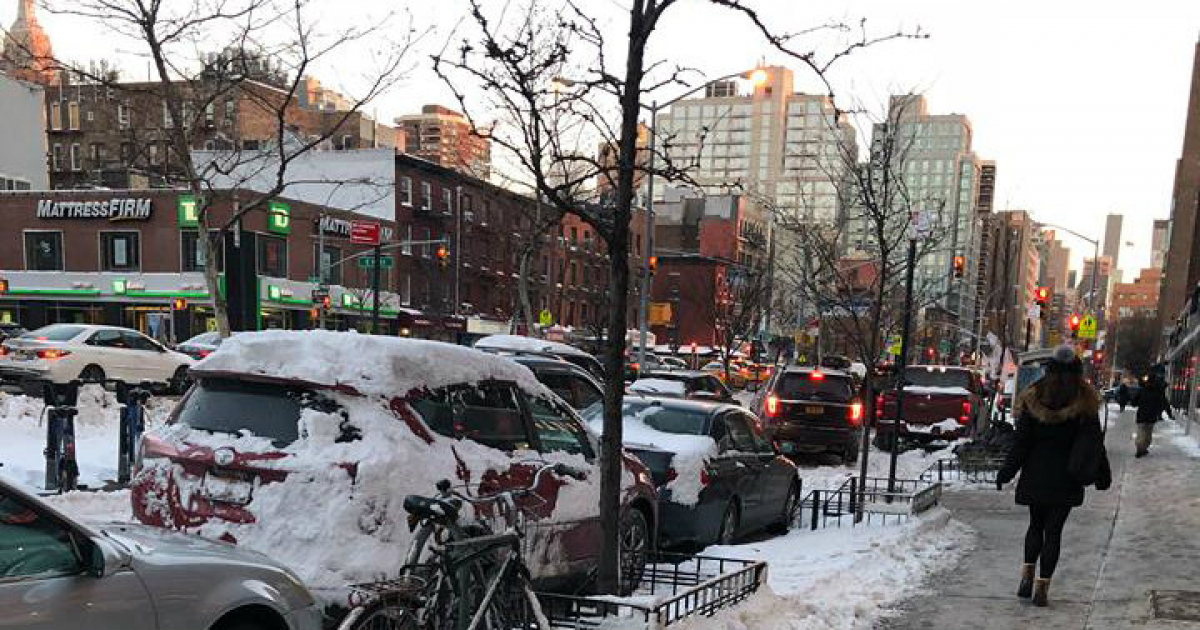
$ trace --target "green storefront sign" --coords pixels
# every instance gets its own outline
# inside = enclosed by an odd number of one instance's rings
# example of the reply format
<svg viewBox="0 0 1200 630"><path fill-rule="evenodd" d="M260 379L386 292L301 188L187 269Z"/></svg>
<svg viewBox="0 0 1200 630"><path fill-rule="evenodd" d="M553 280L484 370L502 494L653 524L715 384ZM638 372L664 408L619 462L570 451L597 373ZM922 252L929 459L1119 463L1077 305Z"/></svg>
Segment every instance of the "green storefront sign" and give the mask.
<svg viewBox="0 0 1200 630"><path fill-rule="evenodd" d="M273 233L286 235L290 233L290 206L282 202L270 202L268 212L268 230Z"/></svg>
<svg viewBox="0 0 1200 630"><path fill-rule="evenodd" d="M199 211L197 199L192 195L180 195L177 202L177 216L178 226L182 228L194 228L199 226Z"/></svg>

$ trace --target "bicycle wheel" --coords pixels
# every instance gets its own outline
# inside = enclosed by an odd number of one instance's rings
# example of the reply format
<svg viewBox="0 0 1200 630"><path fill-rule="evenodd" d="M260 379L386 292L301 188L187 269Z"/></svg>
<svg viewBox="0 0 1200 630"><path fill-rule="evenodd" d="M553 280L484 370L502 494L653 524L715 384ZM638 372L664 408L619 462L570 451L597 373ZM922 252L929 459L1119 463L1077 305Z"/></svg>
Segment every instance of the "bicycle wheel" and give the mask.
<svg viewBox="0 0 1200 630"><path fill-rule="evenodd" d="M339 626L339 630L417 630L416 607L410 602L404 602L380 598L352 611L345 621Z"/></svg>

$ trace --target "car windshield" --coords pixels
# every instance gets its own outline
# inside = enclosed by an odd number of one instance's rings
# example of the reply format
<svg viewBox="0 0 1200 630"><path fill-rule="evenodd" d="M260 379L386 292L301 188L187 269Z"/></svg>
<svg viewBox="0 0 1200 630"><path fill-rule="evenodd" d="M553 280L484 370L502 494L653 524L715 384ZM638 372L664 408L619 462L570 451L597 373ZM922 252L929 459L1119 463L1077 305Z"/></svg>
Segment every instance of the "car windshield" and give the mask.
<svg viewBox="0 0 1200 630"><path fill-rule="evenodd" d="M49 341L68 341L74 338L85 330L85 326L75 325L56 324L43 327L33 331L24 334L20 337L26 339Z"/></svg>
<svg viewBox="0 0 1200 630"><path fill-rule="evenodd" d="M625 418L637 417L648 426L660 432L683 435L707 435L707 421L708 415L705 411L667 407L660 404L635 402L625 404L623 414Z"/></svg>
<svg viewBox="0 0 1200 630"><path fill-rule="evenodd" d="M942 367L912 367L905 370L906 384L923 387L952 387L969 388L971 383L970 374L967 370L957 369L949 369Z"/></svg>
<svg viewBox="0 0 1200 630"><path fill-rule="evenodd" d="M270 439L276 447L284 447L298 439L298 425L301 409L302 390L277 384L253 382L230 379L204 378L177 407L173 421L187 424L192 428L211 432L238 435L244 432Z"/></svg>
<svg viewBox="0 0 1200 630"><path fill-rule="evenodd" d="M775 392L778 397L785 400L811 399L815 398L836 401L849 401L853 394L852 380L848 376L826 374L818 372L806 372L785 374L780 379Z"/></svg>

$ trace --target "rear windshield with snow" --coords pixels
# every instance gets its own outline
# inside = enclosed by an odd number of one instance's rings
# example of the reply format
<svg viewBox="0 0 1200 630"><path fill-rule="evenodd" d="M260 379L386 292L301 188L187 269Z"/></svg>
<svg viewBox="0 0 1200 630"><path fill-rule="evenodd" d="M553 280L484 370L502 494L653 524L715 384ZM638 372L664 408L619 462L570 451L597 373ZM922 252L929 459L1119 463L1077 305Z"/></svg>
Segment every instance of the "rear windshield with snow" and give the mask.
<svg viewBox="0 0 1200 630"><path fill-rule="evenodd" d="M654 404L636 403L627 403L624 407L623 417L636 417L643 421L649 427L662 432L683 435L708 435L708 413L703 411L666 407Z"/></svg>
<svg viewBox="0 0 1200 630"><path fill-rule="evenodd" d="M204 378L176 408L173 421L187 424L191 428L210 432L237 435L244 431L256 436L270 439L276 447L285 447L298 439L298 426L301 410L302 390L277 384L252 382L229 379Z"/></svg>
<svg viewBox="0 0 1200 630"><path fill-rule="evenodd" d="M824 374L814 379L813 373L789 373L780 377L775 393L780 398L786 400L819 399L843 402L849 401L853 395L853 388L852 379L846 376Z"/></svg>
<svg viewBox="0 0 1200 630"><path fill-rule="evenodd" d="M958 387L969 389L971 385L970 371L965 370L940 368L910 367L905 370L906 384L924 387Z"/></svg>
<svg viewBox="0 0 1200 630"><path fill-rule="evenodd" d="M68 341L76 337L84 330L84 326L72 325L49 325L22 335L25 338L40 340L55 341Z"/></svg>

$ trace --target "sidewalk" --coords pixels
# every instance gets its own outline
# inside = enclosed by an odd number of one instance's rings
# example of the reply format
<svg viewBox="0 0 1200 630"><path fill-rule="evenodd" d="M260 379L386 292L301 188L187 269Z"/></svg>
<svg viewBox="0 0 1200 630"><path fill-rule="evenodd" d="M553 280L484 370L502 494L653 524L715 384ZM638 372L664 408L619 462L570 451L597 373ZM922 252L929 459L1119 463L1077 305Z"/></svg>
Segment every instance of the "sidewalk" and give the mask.
<svg viewBox="0 0 1200 630"><path fill-rule="evenodd" d="M1114 473L1114 487L1105 493L1089 489L1085 505L1073 511L1065 530L1062 557L1051 588L1051 607L1037 608L1015 597L1028 510L1013 503L1013 484L1003 492L981 487L947 491L943 504L978 534L975 549L963 558L958 566L933 576L927 583L928 593L899 605L895 615L875 623L879 630L1037 627L1047 629L1200 628L1200 459L1180 448L1167 434L1172 426L1159 424L1150 456L1139 460L1133 458L1134 411L1119 415L1112 411L1107 443ZM1184 591L1157 596L1158 606L1151 604L1151 591Z"/></svg>

